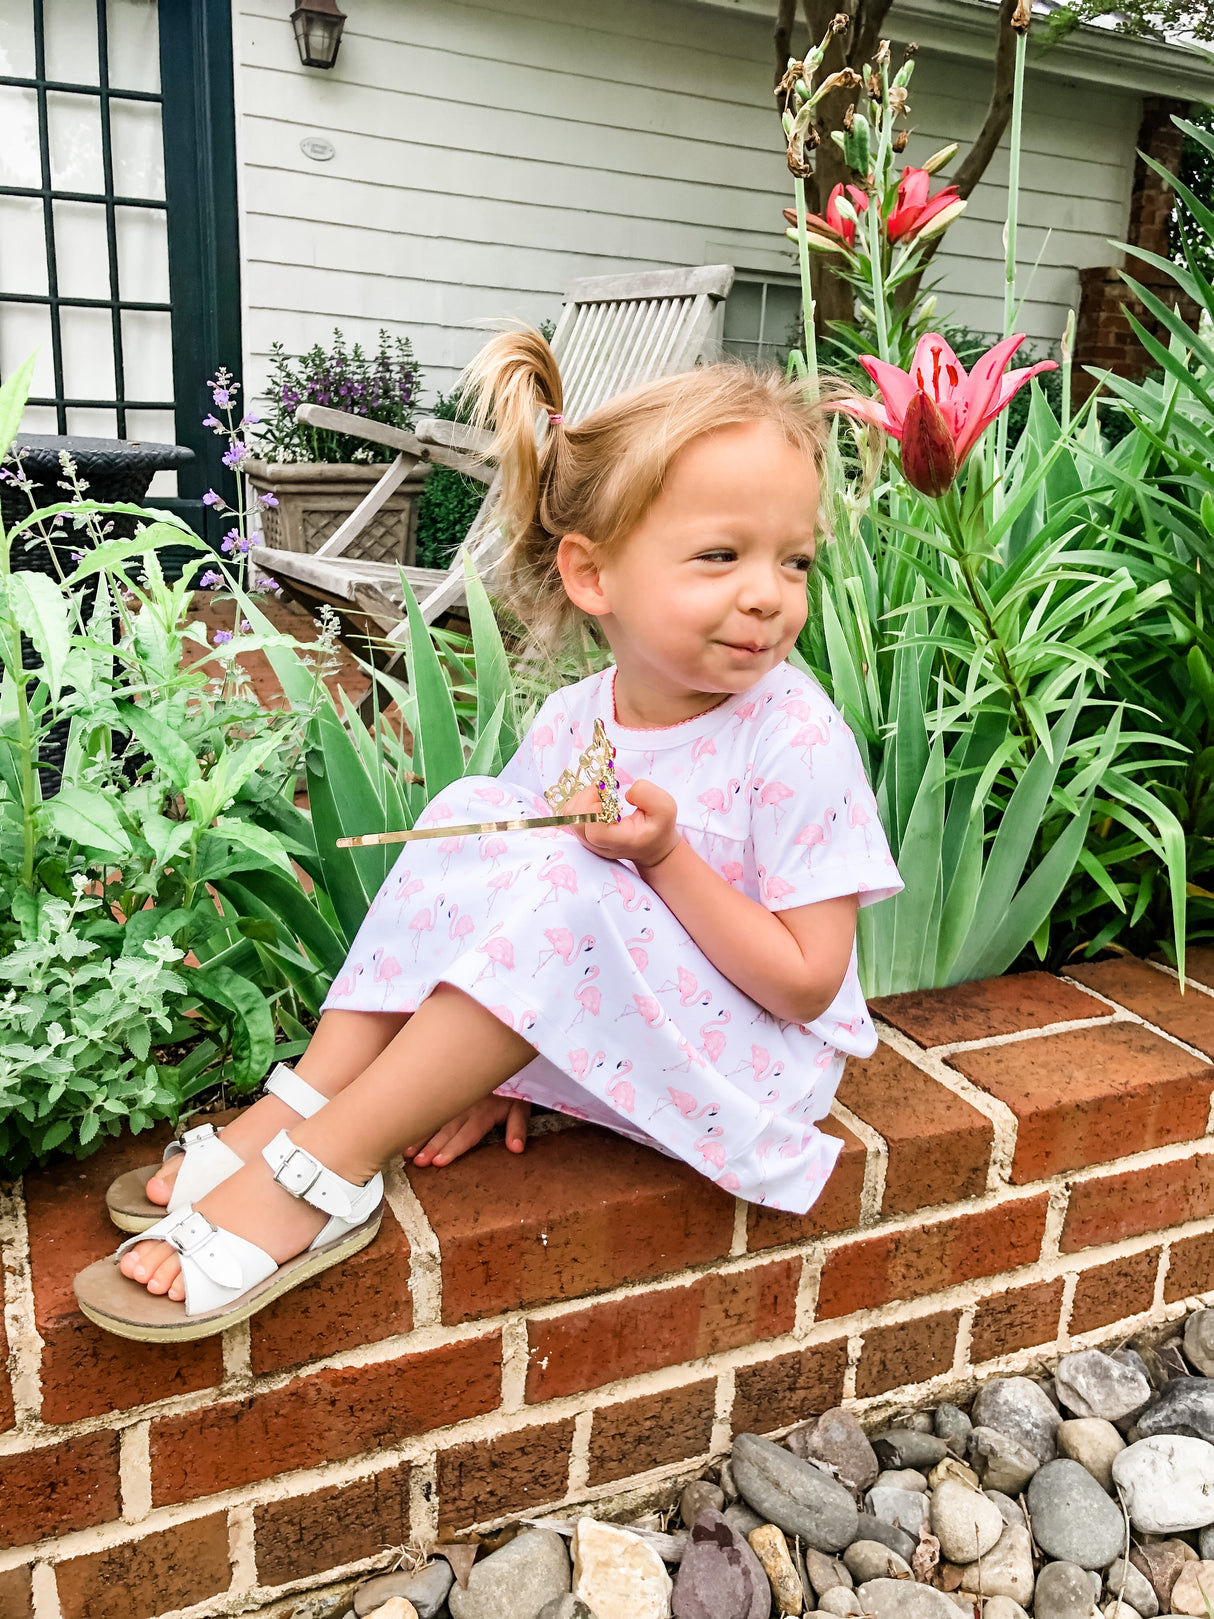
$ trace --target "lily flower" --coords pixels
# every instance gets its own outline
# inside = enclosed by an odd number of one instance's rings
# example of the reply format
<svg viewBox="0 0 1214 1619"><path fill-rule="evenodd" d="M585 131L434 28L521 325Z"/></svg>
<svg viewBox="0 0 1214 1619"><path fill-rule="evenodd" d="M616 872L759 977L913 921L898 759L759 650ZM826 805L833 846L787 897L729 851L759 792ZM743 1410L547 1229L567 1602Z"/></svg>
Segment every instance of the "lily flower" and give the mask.
<svg viewBox="0 0 1214 1619"><path fill-rule="evenodd" d="M952 209L949 222L959 214L965 206L955 185L946 186L933 197L929 197L930 175L928 168L915 168L909 166L903 169L895 204L886 221L887 238L892 242L921 235L926 227L947 209Z"/></svg>
<svg viewBox="0 0 1214 1619"><path fill-rule="evenodd" d="M825 217L807 213L804 220L808 229L821 235L841 241L850 249L854 244L858 219L840 213L837 205L840 198L846 195L856 216L866 211L870 201L867 194L857 186L839 183L830 192L827 203ZM797 215L793 209L784 209L784 216L794 228L797 224Z"/></svg>
<svg viewBox="0 0 1214 1619"><path fill-rule="evenodd" d="M914 488L932 497L945 493L983 431L1035 375L1058 367L1051 359L1005 373L1007 363L1024 340L1024 333L1004 338L979 359L968 374L943 336L929 332L920 339L909 372L867 354L859 361L882 392L877 414L887 432L902 443L903 473Z"/></svg>

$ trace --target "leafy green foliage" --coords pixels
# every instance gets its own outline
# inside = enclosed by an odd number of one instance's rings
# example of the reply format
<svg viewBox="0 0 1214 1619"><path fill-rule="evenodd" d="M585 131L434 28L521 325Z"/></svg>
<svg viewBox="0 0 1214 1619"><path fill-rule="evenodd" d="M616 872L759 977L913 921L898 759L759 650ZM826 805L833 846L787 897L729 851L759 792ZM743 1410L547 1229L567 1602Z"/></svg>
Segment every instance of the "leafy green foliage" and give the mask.
<svg viewBox="0 0 1214 1619"><path fill-rule="evenodd" d="M329 463L391 461L397 454L392 448L298 423L294 414L300 403L313 403L354 414L405 430L412 428L415 417L420 370L408 338L392 337L381 329L376 353L367 355L357 342L350 346L336 327L328 350L318 343L301 357L288 357L281 342L272 344L267 399L270 409L256 448L269 460Z"/></svg>

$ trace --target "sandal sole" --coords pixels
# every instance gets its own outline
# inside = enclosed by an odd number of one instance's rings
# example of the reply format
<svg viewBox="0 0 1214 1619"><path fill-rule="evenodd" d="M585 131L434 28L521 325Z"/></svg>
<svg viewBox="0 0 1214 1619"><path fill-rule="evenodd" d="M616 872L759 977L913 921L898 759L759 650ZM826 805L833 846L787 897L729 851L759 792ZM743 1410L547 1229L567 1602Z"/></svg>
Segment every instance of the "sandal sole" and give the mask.
<svg viewBox="0 0 1214 1619"><path fill-rule="evenodd" d="M114 1335L144 1343L180 1343L213 1336L244 1321L297 1286L359 1252L373 1241L379 1230L383 1212L382 1204L375 1214L351 1233L322 1249L307 1252L287 1262L227 1311L166 1321L163 1325L119 1316L91 1304L77 1292L77 1306L90 1321ZM157 1313L164 1313L163 1307L184 1312L184 1303L168 1300L166 1296L148 1294L145 1287L121 1275L114 1255L79 1273L77 1285L91 1274L103 1278L108 1283L117 1279L160 1308Z"/></svg>
<svg viewBox="0 0 1214 1619"><path fill-rule="evenodd" d="M120 1230L129 1234L137 1234L164 1218L168 1211L167 1206L154 1204L145 1195L146 1183L164 1168L164 1160L157 1164L129 1171L115 1178L106 1191L107 1214L111 1222ZM245 1109L233 1109L216 1116L225 1124L239 1117Z"/></svg>

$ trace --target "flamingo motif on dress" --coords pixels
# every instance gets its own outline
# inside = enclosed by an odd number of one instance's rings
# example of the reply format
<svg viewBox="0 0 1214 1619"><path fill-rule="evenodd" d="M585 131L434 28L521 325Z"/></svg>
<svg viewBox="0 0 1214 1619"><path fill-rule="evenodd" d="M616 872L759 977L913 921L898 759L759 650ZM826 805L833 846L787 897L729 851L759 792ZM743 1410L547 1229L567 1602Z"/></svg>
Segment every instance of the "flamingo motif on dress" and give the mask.
<svg viewBox="0 0 1214 1619"><path fill-rule="evenodd" d="M489 861L495 870L502 854L508 851L508 841L498 835L480 838L479 856L482 861Z"/></svg>
<svg viewBox="0 0 1214 1619"><path fill-rule="evenodd" d="M610 1104L618 1110L630 1114L634 1113L636 1097L634 1086L625 1076L632 1071L633 1065L631 1059L622 1059L617 1065L617 1072L607 1085L605 1094Z"/></svg>
<svg viewBox="0 0 1214 1619"><path fill-rule="evenodd" d="M647 1026L651 1028L660 1027L666 1020L666 1014L658 1001L652 996L633 994L632 999L633 1005L627 1007L614 1021L620 1021L622 1017L629 1015L635 1012L639 1014Z"/></svg>
<svg viewBox="0 0 1214 1619"><path fill-rule="evenodd" d="M358 981L365 969L363 962L359 961L354 963L334 981L329 993L331 998L347 998L353 994Z"/></svg>
<svg viewBox="0 0 1214 1619"><path fill-rule="evenodd" d="M722 1126L712 1125L694 1144L694 1148L708 1164L719 1170L724 1171L726 1155L723 1139L724 1131Z"/></svg>
<svg viewBox="0 0 1214 1619"><path fill-rule="evenodd" d="M538 874L539 880L550 884L550 890L545 899L540 901L535 909L552 902L556 903L560 890L575 895L578 891L578 883L575 869L567 863L561 862L550 865Z"/></svg>
<svg viewBox="0 0 1214 1619"><path fill-rule="evenodd" d="M605 1060L605 1053L601 1050L595 1053L593 1058L586 1048L579 1048L568 1052L567 1058L574 1077L579 1084L585 1085L588 1073L593 1066L597 1066Z"/></svg>
<svg viewBox="0 0 1214 1619"><path fill-rule="evenodd" d="M852 828L861 828L864 840L866 854L871 854L871 835L869 830L871 817L867 809L855 800L854 793L849 789L842 794L842 802L847 810L848 826Z"/></svg>
<svg viewBox="0 0 1214 1619"><path fill-rule="evenodd" d="M716 755L717 751L715 743L711 736L701 736L693 742L690 750L691 762L691 767L688 774L693 775L703 759Z"/></svg>
<svg viewBox="0 0 1214 1619"><path fill-rule="evenodd" d="M796 892L796 887L778 875L769 876L763 866L759 866L757 870L760 881L760 888L764 900L774 905L787 896Z"/></svg>
<svg viewBox="0 0 1214 1619"><path fill-rule="evenodd" d="M829 745L829 731L815 722L811 722L799 728L792 738L789 745L792 749L800 753L803 762L807 765L811 778L813 775L813 763L812 750L816 747Z"/></svg>
<svg viewBox="0 0 1214 1619"><path fill-rule="evenodd" d="M706 1067L706 1062L704 1056L690 1042L686 1037L680 1035L677 1039L678 1048L683 1052L683 1062L663 1067L662 1072L690 1071L693 1066L702 1069Z"/></svg>
<svg viewBox="0 0 1214 1619"><path fill-rule="evenodd" d="M531 749L542 774L544 768L542 755L555 745L555 735L551 725L543 725L534 729L531 738Z"/></svg>
<svg viewBox="0 0 1214 1619"><path fill-rule="evenodd" d="M550 949L541 952L536 965L536 971L558 957L566 966L570 965L575 955L592 952L596 942L594 935L585 934L576 942L571 930L562 926L544 930L544 936L549 940Z"/></svg>
<svg viewBox="0 0 1214 1619"><path fill-rule="evenodd" d="M694 1004L706 1008L711 1004L712 995L710 991L701 991L696 976L680 964L676 969L677 983L666 982L657 990L658 994L677 990L679 996L680 1005L686 1007Z"/></svg>
<svg viewBox="0 0 1214 1619"><path fill-rule="evenodd" d="M683 1119L693 1121L703 1117L716 1117L720 1110L718 1104L711 1102L700 1105L697 1098L689 1093L674 1087L667 1087L667 1097L662 1099L652 1111L650 1115L651 1120L661 1109L674 1105Z"/></svg>
<svg viewBox="0 0 1214 1619"><path fill-rule="evenodd" d="M741 790L742 782L736 778L731 778L724 788L719 786L708 789L699 795L697 800L704 810L700 828L701 832L706 831L709 820L714 813L725 817L732 809L731 798Z"/></svg>
<svg viewBox="0 0 1214 1619"><path fill-rule="evenodd" d="M580 1009L577 1015L573 1018L572 1023L576 1024L588 1015L596 1019L600 1016L602 1004L602 993L594 984L594 980L598 978L601 969L596 965L591 965L585 969L584 981L574 993L574 998L579 1004Z"/></svg>
<svg viewBox="0 0 1214 1619"><path fill-rule="evenodd" d="M776 828L779 827L783 813L780 807L786 801L794 797L793 789L784 782L770 780L760 777L755 777L752 783L752 792L758 792L759 808L772 808Z"/></svg>
<svg viewBox="0 0 1214 1619"><path fill-rule="evenodd" d="M708 1062L714 1065L718 1062L726 1047L727 1037L724 1032L724 1028L731 1020L731 1012L724 1010L714 1018L702 1025L699 1031L702 1043L700 1048Z"/></svg>
<svg viewBox="0 0 1214 1619"><path fill-rule="evenodd" d="M420 948L423 934L434 929L439 909L445 897L440 893L432 906L418 910L407 926L415 935L414 955L415 963L419 958Z"/></svg>
<svg viewBox="0 0 1214 1619"><path fill-rule="evenodd" d="M645 927L637 937L626 941L626 947L629 955L638 971L643 974L648 970L648 953L644 946L652 942L655 936L653 929Z"/></svg>
<svg viewBox="0 0 1214 1619"><path fill-rule="evenodd" d="M474 930L476 925L473 917L466 912L461 915L460 906L456 903L447 913L449 921L449 938L460 943Z"/></svg>
<svg viewBox="0 0 1214 1619"><path fill-rule="evenodd" d="M477 799L499 809L511 795L499 785L491 784L475 787L473 795Z"/></svg>
<svg viewBox="0 0 1214 1619"><path fill-rule="evenodd" d="M476 949L486 955L487 962L473 982L478 983L486 976L496 977L497 966L504 966L508 972L514 969L514 949L512 941L500 934L495 927L494 933L477 945Z"/></svg>
<svg viewBox="0 0 1214 1619"><path fill-rule="evenodd" d="M373 952L372 961L374 966L373 981L377 983L385 983L398 976L404 971L396 957L387 954L384 947L380 946Z"/></svg>
<svg viewBox="0 0 1214 1619"><path fill-rule="evenodd" d="M620 898L625 911L651 910L651 903L648 897L638 891L629 874L623 868L617 868L612 874L611 879L602 887L601 898L605 899L614 894Z"/></svg>
<svg viewBox="0 0 1214 1619"><path fill-rule="evenodd" d="M501 894L510 888L520 874L519 868L509 868L504 871L498 870L488 878L488 887L494 891L486 909L491 911Z"/></svg>
<svg viewBox="0 0 1214 1619"><path fill-rule="evenodd" d="M749 1077L756 1083L779 1078L784 1070L784 1063L773 1059L767 1048L757 1044L752 1044L750 1060L731 1071L726 1077L730 1077L749 1072Z"/></svg>
<svg viewBox="0 0 1214 1619"><path fill-rule="evenodd" d="M837 819L837 813L831 805L824 810L821 822L812 822L801 828L793 839L793 844L806 850L802 857L807 866L811 866L814 847L824 847L830 842L834 823Z"/></svg>
<svg viewBox="0 0 1214 1619"><path fill-rule="evenodd" d="M727 861L720 866L719 873L732 887L743 881L745 874L745 869L741 862L734 861Z"/></svg>

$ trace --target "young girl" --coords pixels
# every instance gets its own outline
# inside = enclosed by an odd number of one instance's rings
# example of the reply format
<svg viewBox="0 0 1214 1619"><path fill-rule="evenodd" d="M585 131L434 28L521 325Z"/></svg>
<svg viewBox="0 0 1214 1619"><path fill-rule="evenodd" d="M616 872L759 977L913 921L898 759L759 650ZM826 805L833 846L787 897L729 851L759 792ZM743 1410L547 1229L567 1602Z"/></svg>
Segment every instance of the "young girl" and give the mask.
<svg viewBox="0 0 1214 1619"><path fill-rule="evenodd" d="M382 1163L402 1150L418 1165L447 1163L503 1121L511 1150L523 1151L530 1102L591 1120L679 1158L740 1197L802 1214L820 1194L840 1147L815 1127L829 1110L847 1054L868 1055L877 1044L855 973L855 913L901 888L851 734L816 682L786 661L804 624L831 410L777 376L719 364L643 386L566 426L555 358L535 331L499 335L470 368L469 384L496 421L509 589L523 622L551 633L581 613L598 622L615 666L552 695L499 779L463 778L434 797L419 825L551 815L542 791L575 766L602 720L630 810L616 823L409 843L373 903L295 1074L279 1065L263 1098L216 1136L208 1127L188 1133L176 1161L111 1189L111 1212L135 1237L76 1279L80 1305L94 1321L129 1338L179 1340L219 1331L372 1239L380 1220ZM567 808L598 809L594 788ZM543 411L548 422L537 454L534 423Z"/></svg>

